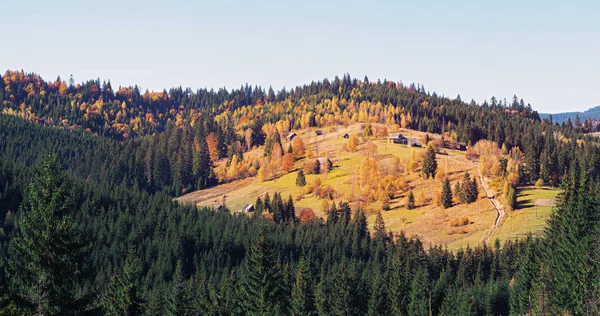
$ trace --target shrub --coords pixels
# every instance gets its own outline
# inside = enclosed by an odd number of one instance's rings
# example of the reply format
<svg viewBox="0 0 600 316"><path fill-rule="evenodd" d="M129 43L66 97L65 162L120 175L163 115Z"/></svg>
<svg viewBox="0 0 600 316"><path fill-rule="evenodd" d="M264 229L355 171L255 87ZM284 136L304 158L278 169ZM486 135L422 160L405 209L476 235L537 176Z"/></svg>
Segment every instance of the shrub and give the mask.
<svg viewBox="0 0 600 316"><path fill-rule="evenodd" d="M544 183L543 179L538 179L535 183L535 187L537 188L541 188L542 187Z"/></svg>
<svg viewBox="0 0 600 316"><path fill-rule="evenodd" d="M468 218L457 218L452 220L451 220L448 225L451 227L459 227L469 225L469 223L470 223Z"/></svg>

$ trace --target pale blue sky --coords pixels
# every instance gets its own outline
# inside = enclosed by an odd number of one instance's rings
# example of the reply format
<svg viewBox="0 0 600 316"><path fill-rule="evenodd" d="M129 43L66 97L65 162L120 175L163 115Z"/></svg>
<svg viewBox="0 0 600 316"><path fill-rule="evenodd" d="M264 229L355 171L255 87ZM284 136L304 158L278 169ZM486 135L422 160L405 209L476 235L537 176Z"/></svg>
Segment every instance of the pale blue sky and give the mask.
<svg viewBox="0 0 600 316"><path fill-rule="evenodd" d="M52 81L59 74L66 80L71 72L77 81L99 78L111 80L113 87L137 84L145 89L158 90L174 86L237 88L246 82L273 88L290 87L347 73L354 77L421 83L430 91L453 97L460 93L463 100L474 99L480 102L493 96L510 99L516 94L542 113L581 110L600 104L600 1L324 1L115 1L37 1L2 1L0 8L0 26L3 32L0 48L0 70L17 69L38 73Z"/></svg>

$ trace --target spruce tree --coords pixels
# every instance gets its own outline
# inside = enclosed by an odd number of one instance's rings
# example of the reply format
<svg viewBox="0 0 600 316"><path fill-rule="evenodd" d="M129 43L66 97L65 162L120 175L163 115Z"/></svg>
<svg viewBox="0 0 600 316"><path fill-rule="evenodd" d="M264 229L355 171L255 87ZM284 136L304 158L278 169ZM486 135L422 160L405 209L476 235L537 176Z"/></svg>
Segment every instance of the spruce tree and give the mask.
<svg viewBox="0 0 600 316"><path fill-rule="evenodd" d="M142 313L142 307L143 301L139 295L138 291L138 287L136 279L139 272L139 264L131 258L128 258L125 264L124 270L122 274L114 273L110 280L107 288L100 300L100 305L104 315L138 315Z"/></svg>
<svg viewBox="0 0 600 316"><path fill-rule="evenodd" d="M246 264L246 272L243 279L243 283L241 293L241 301L244 307L244 312L248 315L276 315L281 313L281 299L282 293L281 284L282 280L280 268L275 260L275 255L273 246L263 230L261 231L258 243L253 248Z"/></svg>
<svg viewBox="0 0 600 316"><path fill-rule="evenodd" d="M450 182L448 178L447 177L444 181L442 189L441 198L441 202L440 200L441 205L443 208L447 208L451 207L453 202L452 201L453 197Z"/></svg>
<svg viewBox="0 0 600 316"><path fill-rule="evenodd" d="M409 191L407 199L407 209L410 210L414 209L415 207L415 200L414 195L412 191Z"/></svg>
<svg viewBox="0 0 600 316"><path fill-rule="evenodd" d="M310 263L305 257L300 260L296 274L295 282L292 290L291 303L291 308L290 313L294 316L303 316L316 315L311 270Z"/></svg>
<svg viewBox="0 0 600 316"><path fill-rule="evenodd" d="M387 235L385 224L385 222L383 219L381 212L378 212L376 216L376 217L374 225L374 230L373 239L378 241L385 242Z"/></svg>
<svg viewBox="0 0 600 316"><path fill-rule="evenodd" d="M388 281L386 277L386 272L383 273L376 270L375 275L371 284L371 291L368 303L368 315L372 316L379 315L390 315L392 312L390 302L388 295L389 290L388 287Z"/></svg>
<svg viewBox="0 0 600 316"><path fill-rule="evenodd" d="M33 309L32 313L44 314L75 313L81 312L85 308L83 298L76 293L84 279L87 253L78 228L71 219L76 209L76 204L70 193L72 185L65 175L58 169L56 156L49 156L42 160L27 190L27 199L20 209L18 222L19 230L11 243L11 258L9 262L9 271L12 281L12 290L24 302Z"/></svg>
<svg viewBox="0 0 600 316"><path fill-rule="evenodd" d="M411 287L410 298L410 302L408 310L408 314L418 316L429 315L429 300L430 296L429 281L429 275L426 268L419 268L413 280Z"/></svg>
<svg viewBox="0 0 600 316"><path fill-rule="evenodd" d="M425 157L423 161L422 173L427 177L425 178L433 177L431 178L435 177L435 175L437 168L436 154L435 150L432 145L428 145L426 150Z"/></svg>
<svg viewBox="0 0 600 316"><path fill-rule="evenodd" d="M304 187L306 184L306 179L302 168L298 172L296 180L296 186L300 187Z"/></svg>

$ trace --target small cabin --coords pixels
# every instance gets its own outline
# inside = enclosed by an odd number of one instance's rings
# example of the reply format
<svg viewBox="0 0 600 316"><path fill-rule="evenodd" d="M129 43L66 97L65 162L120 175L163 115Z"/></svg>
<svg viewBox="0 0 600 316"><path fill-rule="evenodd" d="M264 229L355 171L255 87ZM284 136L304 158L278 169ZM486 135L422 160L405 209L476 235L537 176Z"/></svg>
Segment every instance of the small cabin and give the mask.
<svg viewBox="0 0 600 316"><path fill-rule="evenodd" d="M419 139L415 138L408 138L407 143L408 146L413 147L422 147L421 141Z"/></svg>
<svg viewBox="0 0 600 316"><path fill-rule="evenodd" d="M458 150L465 151L467 148L467 144L464 142L458 142L456 145L456 149Z"/></svg>
<svg viewBox="0 0 600 316"><path fill-rule="evenodd" d="M244 213L249 213L254 212L254 205L252 204L246 204L237 212Z"/></svg>
<svg viewBox="0 0 600 316"><path fill-rule="evenodd" d="M350 137L348 133L345 133L343 136L343 138L348 139Z"/></svg>
<svg viewBox="0 0 600 316"><path fill-rule="evenodd" d="M223 206L221 204L217 204L213 206L213 210L216 211L221 211L223 210Z"/></svg>
<svg viewBox="0 0 600 316"><path fill-rule="evenodd" d="M323 133L322 130L316 130L315 132L316 136L320 136L324 134Z"/></svg>
<svg viewBox="0 0 600 316"><path fill-rule="evenodd" d="M389 135L389 141L390 143L401 144L407 144L407 139L404 135L397 133L393 133Z"/></svg>
<svg viewBox="0 0 600 316"><path fill-rule="evenodd" d="M293 140L297 135L295 132L294 132L290 133L290 134L286 136L286 140L289 141Z"/></svg>
<svg viewBox="0 0 600 316"><path fill-rule="evenodd" d="M333 164L330 159L323 157L319 157L321 158L317 158L317 160L319 163L320 173L322 173L325 171L326 165L328 168L328 170L331 170L333 168Z"/></svg>

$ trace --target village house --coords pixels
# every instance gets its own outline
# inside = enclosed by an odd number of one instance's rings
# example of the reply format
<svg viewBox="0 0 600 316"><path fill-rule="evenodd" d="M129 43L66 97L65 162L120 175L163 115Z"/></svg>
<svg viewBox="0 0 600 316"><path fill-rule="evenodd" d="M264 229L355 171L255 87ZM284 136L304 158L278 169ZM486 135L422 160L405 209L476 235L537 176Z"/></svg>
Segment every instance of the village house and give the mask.
<svg viewBox="0 0 600 316"><path fill-rule="evenodd" d="M393 133L389 135L389 141L390 143L401 144L407 144L407 138L401 134L397 133Z"/></svg>
<svg viewBox="0 0 600 316"><path fill-rule="evenodd" d="M249 213L254 212L254 205L252 204L246 204L237 212L242 213Z"/></svg>
<svg viewBox="0 0 600 316"><path fill-rule="evenodd" d="M333 164L330 159L324 157L320 157L316 159L319 163L319 172L322 173L326 171L325 167L326 168L328 169L327 171L332 169L333 168Z"/></svg>
<svg viewBox="0 0 600 316"><path fill-rule="evenodd" d="M422 147L421 141L419 139L415 138L408 138L407 143L409 147Z"/></svg>
<svg viewBox="0 0 600 316"><path fill-rule="evenodd" d="M295 132L294 132L290 133L290 134L286 136L286 140L289 141L293 140L297 135Z"/></svg>

